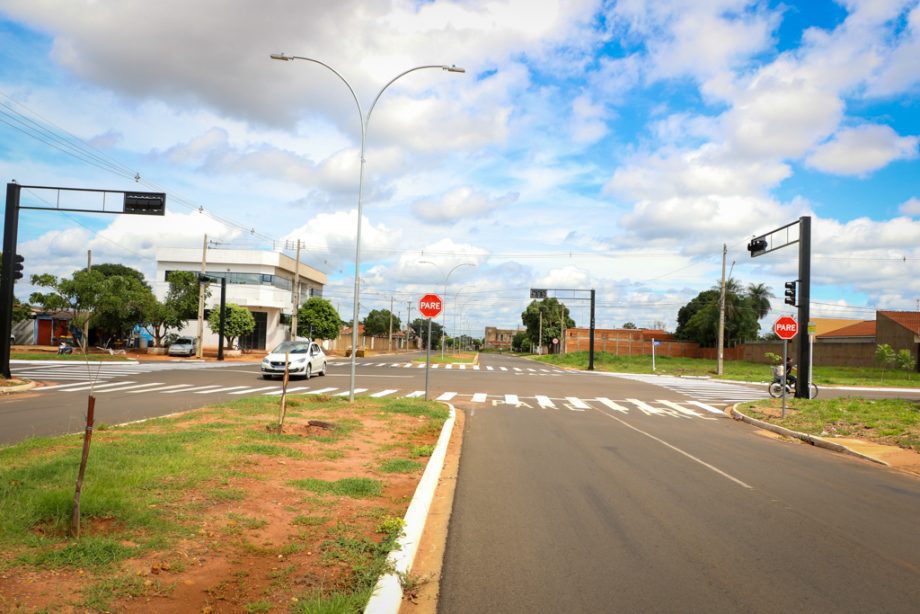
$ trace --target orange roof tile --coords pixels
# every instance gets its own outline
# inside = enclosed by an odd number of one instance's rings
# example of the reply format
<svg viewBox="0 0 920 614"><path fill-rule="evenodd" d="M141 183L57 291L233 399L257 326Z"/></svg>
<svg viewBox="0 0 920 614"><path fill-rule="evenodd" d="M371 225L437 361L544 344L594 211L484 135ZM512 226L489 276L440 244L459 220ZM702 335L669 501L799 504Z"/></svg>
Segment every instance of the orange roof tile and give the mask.
<svg viewBox="0 0 920 614"><path fill-rule="evenodd" d="M878 314L882 315L892 320L907 329L915 333L920 332L920 312L914 311L879 311Z"/></svg>
<svg viewBox="0 0 920 614"><path fill-rule="evenodd" d="M876 322L873 320L866 320L860 322L824 333L816 336L822 338L851 337L874 337L876 334Z"/></svg>

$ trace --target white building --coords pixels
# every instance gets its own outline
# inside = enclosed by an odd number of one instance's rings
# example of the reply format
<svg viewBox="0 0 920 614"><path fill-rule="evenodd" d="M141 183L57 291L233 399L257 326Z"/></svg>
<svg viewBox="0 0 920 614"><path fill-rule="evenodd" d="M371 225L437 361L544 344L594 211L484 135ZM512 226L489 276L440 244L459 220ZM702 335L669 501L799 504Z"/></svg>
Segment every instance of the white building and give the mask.
<svg viewBox="0 0 920 614"><path fill-rule="evenodd" d="M287 337L293 304L293 290L296 260L280 252L208 248L206 258L206 274L215 278L226 278L226 302L237 304L250 310L256 320L256 328L252 333L239 339L239 347L246 349L271 349ZM159 300L165 299L168 290L167 273L174 271L191 271L199 274L201 270L202 251L197 249L175 248L156 249L157 270L154 291ZM324 286L328 280L325 274L301 262L299 266L299 305L313 296L322 296ZM206 304L206 310L220 308L220 282L210 284L210 295ZM205 321L203 347L217 347L218 333L212 333ZM197 335L197 320L190 320L180 334L193 336Z"/></svg>

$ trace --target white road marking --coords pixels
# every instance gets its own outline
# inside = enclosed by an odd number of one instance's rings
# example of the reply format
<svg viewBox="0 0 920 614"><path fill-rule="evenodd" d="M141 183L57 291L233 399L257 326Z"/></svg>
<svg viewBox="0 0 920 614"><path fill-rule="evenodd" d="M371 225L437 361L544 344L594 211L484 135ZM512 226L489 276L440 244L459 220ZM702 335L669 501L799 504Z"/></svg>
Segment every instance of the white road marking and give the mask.
<svg viewBox="0 0 920 614"><path fill-rule="evenodd" d="M664 400L659 400L658 402L677 411L686 416L699 418L707 420L715 420L707 416L704 416L693 410L683 407L676 403L670 401Z"/></svg>
<svg viewBox="0 0 920 614"><path fill-rule="evenodd" d="M431 364L431 369L437 369L439 368L439 364L435 363L436 364Z"/></svg>
<svg viewBox="0 0 920 614"><path fill-rule="evenodd" d="M517 395L509 394L504 394L504 403L514 405L519 405L519 399Z"/></svg>
<svg viewBox="0 0 920 614"><path fill-rule="evenodd" d="M449 401L454 398L457 394L456 392L445 392L438 396L436 400L441 401Z"/></svg>
<svg viewBox="0 0 920 614"><path fill-rule="evenodd" d="M485 393L475 393L472 397L471 401L475 403L482 403L486 402L487 398L487 394Z"/></svg>
<svg viewBox="0 0 920 614"><path fill-rule="evenodd" d="M162 392L162 394L173 394L183 392L189 392L199 390L209 389L214 388L220 388L220 385L208 385L204 386L199 386L190 388L186 388L175 390L170 390Z"/></svg>
<svg viewBox="0 0 920 614"><path fill-rule="evenodd" d="M480 370L480 366L478 365L473 365L473 370L477 370L476 371Z"/></svg>
<svg viewBox="0 0 920 614"><path fill-rule="evenodd" d="M598 411L603 415L618 422L631 429L650 438L700 464L718 474L734 482L744 488L753 490L753 487L710 464L661 439L642 430L611 414Z"/></svg>
<svg viewBox="0 0 920 614"><path fill-rule="evenodd" d="M304 390L308 390L308 387L289 387L287 390L287 394L292 394L296 392ZM262 396L279 396L282 394L282 390L278 389L278 390L272 392L266 393ZM206 394L209 392L220 392L219 391L207 391L203 393L195 393L198 394Z"/></svg>
<svg viewBox="0 0 920 614"><path fill-rule="evenodd" d="M500 367L500 370L503 371L508 371L507 367Z"/></svg>
<svg viewBox="0 0 920 614"><path fill-rule="evenodd" d="M127 392L126 394L140 394L150 392L162 392L168 390L180 388L188 388L194 385L190 384L179 384L175 385L165 386L158 388L150 390L132 390Z"/></svg>
<svg viewBox="0 0 920 614"><path fill-rule="evenodd" d="M197 394L208 394L222 392L227 392L233 390L238 390L244 388L249 388L249 386L235 386L231 387L227 387L210 390L200 391L194 393Z"/></svg>
<svg viewBox="0 0 920 614"><path fill-rule="evenodd" d="M354 394L356 395L367 391L369 389L363 388L355 388L354 390ZM348 396L350 395L350 391L343 391L332 396ZM316 392L312 393L316 395Z"/></svg>
<svg viewBox="0 0 920 614"><path fill-rule="evenodd" d="M466 365L462 364L460 364L459 367L460 370L464 370L466 369Z"/></svg>
<svg viewBox="0 0 920 614"><path fill-rule="evenodd" d="M397 392L397 389L387 389L370 395L371 397L376 398L387 396L396 392Z"/></svg>
<svg viewBox="0 0 920 614"><path fill-rule="evenodd" d="M241 395L253 393L260 392L267 390L272 390L276 388L276 386L266 386L264 387L255 387L229 393L232 395Z"/></svg>
<svg viewBox="0 0 920 614"><path fill-rule="evenodd" d="M694 405L711 413L721 415L725 415L724 412L716 408L701 402L693 400L687 403Z"/></svg>
<svg viewBox="0 0 920 614"><path fill-rule="evenodd" d="M579 398L575 397L566 397L566 399L571 405L570 409L578 410L583 411L591 407Z"/></svg>
<svg viewBox="0 0 920 614"><path fill-rule="evenodd" d="M326 387L328 388L323 388L312 391L306 394L324 394L332 391L337 390L337 387ZM357 393L357 388L356 391Z"/></svg>
<svg viewBox="0 0 920 614"><path fill-rule="evenodd" d="M415 391L405 396L404 398L417 398L421 397L425 395L425 391Z"/></svg>
<svg viewBox="0 0 920 614"><path fill-rule="evenodd" d="M66 388L66 390L58 390L62 392L69 392L87 390L94 387L92 384L80 385L77 387L70 387L76 385L72 383L59 386L52 386L41 388L44 390L55 388ZM95 385L95 389L98 390L105 387L119 386L121 385L134 383L132 380L112 383L100 384Z"/></svg>
<svg viewBox="0 0 920 614"><path fill-rule="evenodd" d="M491 366L487 366L486 369L489 371L493 371L494 369L495 368Z"/></svg>
<svg viewBox="0 0 920 614"><path fill-rule="evenodd" d="M626 414L629 410L625 407L607 398L602 397L595 399L612 410L620 412Z"/></svg>
<svg viewBox="0 0 920 614"><path fill-rule="evenodd" d="M132 389L145 388L150 388L156 386L161 386L164 384L159 382L143 384L137 384L125 386L108 388L101 390L97 388L94 393L105 393Z"/></svg>
<svg viewBox="0 0 920 614"><path fill-rule="evenodd" d="M552 400L548 396L537 395L535 398L541 408L555 409L556 407Z"/></svg>
<svg viewBox="0 0 920 614"><path fill-rule="evenodd" d="M445 367L445 369L449 369L448 370L453 368L453 365L451 364L446 364Z"/></svg>
<svg viewBox="0 0 920 614"><path fill-rule="evenodd" d="M655 408L637 399L626 399L627 402L631 403L637 407L641 411L647 415L661 415L665 413L663 410Z"/></svg>

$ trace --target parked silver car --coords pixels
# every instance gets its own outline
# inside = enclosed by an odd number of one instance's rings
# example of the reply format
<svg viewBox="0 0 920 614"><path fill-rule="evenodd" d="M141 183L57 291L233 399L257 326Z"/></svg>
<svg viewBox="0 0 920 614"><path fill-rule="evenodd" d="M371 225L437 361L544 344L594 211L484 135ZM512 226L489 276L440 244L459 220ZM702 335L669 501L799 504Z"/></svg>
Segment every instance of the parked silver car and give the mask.
<svg viewBox="0 0 920 614"><path fill-rule="evenodd" d="M317 343L306 341L285 341L272 350L263 360L261 364L261 374L264 379L271 379L277 376L283 376L285 369L285 355L288 355L288 371L290 376L301 376L308 380L312 374L325 375L327 367L326 357L321 347Z"/></svg>
<svg viewBox="0 0 920 614"><path fill-rule="evenodd" d="M193 337L179 337L168 347L168 355L173 356L192 356L196 355L196 351L197 339Z"/></svg>

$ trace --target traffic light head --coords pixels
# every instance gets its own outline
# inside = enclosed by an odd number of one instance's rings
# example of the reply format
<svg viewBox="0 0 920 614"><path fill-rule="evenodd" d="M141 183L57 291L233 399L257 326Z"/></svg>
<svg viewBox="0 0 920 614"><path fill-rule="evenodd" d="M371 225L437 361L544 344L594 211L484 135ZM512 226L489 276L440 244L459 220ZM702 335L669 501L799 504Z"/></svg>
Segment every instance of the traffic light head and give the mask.
<svg viewBox="0 0 920 614"><path fill-rule="evenodd" d="M796 306L797 280L796 281L786 282L785 285L785 304Z"/></svg>
<svg viewBox="0 0 920 614"><path fill-rule="evenodd" d="M16 253L14 260L14 270L13 279L16 280L23 278L24 257Z"/></svg>
<svg viewBox="0 0 920 614"><path fill-rule="evenodd" d="M768 245L767 240L763 237L758 237L751 240L748 245L748 249L752 257L759 255L766 250Z"/></svg>

